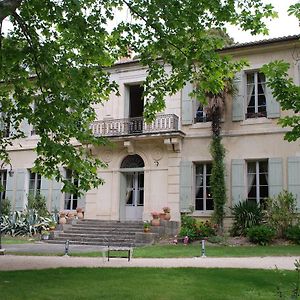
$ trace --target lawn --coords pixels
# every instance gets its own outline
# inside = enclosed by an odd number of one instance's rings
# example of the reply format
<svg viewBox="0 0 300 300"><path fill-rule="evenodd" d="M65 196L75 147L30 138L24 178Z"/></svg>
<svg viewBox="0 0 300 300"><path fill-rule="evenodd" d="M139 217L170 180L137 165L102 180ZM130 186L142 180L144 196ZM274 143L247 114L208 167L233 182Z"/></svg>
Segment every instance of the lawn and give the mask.
<svg viewBox="0 0 300 300"><path fill-rule="evenodd" d="M0 272L0 278L1 300L34 299L41 299L45 300L56 299L145 299L173 300L180 299L207 299L211 300L218 299L223 300L246 299L276 299L276 289L280 285L291 291L291 287L296 277L296 271L288 271L283 274L278 272L269 270L227 269L212 269L178 268L171 269L149 268L96 269L90 268L62 268L60 269L14 271Z"/></svg>
<svg viewBox="0 0 300 300"><path fill-rule="evenodd" d="M206 247L206 256L211 257L236 257L259 256L300 256L300 245L281 245L259 246L210 246L212 245ZM201 256L201 246L193 244L188 246L180 245L155 245L135 248L133 254L133 258L165 258L194 257ZM35 255L37 256L42 255L46 256L61 255L65 254L62 251L58 253L25 252L17 252L7 251L7 254L20 255ZM102 256L101 252L72 252L72 247L71 245L69 255L74 256L95 257Z"/></svg>
<svg viewBox="0 0 300 300"><path fill-rule="evenodd" d="M295 256L300 255L300 245L272 245L268 246L206 246L206 255L210 257L230 257L265 256ZM134 251L134 257L154 258L183 257L190 257L201 256L201 248L200 244L184 245L179 245L156 245L137 248Z"/></svg>
<svg viewBox="0 0 300 300"><path fill-rule="evenodd" d="M36 241L38 239L36 238L25 236L15 237L7 236L3 236L2 239L1 238L3 244L23 244L32 243Z"/></svg>

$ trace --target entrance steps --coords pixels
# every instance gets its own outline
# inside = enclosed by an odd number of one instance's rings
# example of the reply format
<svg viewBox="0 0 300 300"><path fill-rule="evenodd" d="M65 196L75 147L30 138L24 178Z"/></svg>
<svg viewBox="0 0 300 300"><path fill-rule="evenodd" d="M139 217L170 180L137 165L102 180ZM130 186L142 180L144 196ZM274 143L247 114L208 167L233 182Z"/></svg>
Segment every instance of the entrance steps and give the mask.
<svg viewBox="0 0 300 300"><path fill-rule="evenodd" d="M54 238L53 240L48 240L49 243L65 243L68 239L71 244L95 245L102 246L109 246L132 247L141 246L153 243L158 236L158 233L144 233L143 228L143 223L138 221L128 221L124 222L116 221L104 221L100 220L82 219L73 224L67 224L63 226L63 231L55 231Z"/></svg>

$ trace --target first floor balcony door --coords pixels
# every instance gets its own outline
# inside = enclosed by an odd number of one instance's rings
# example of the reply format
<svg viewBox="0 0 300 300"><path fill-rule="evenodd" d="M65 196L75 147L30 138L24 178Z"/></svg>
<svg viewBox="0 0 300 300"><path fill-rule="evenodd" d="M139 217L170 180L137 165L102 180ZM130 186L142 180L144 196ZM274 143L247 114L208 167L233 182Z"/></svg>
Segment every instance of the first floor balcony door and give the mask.
<svg viewBox="0 0 300 300"><path fill-rule="evenodd" d="M144 203L144 172L140 171L142 172L134 172L126 173L126 186L125 207L125 220L142 220L143 209Z"/></svg>

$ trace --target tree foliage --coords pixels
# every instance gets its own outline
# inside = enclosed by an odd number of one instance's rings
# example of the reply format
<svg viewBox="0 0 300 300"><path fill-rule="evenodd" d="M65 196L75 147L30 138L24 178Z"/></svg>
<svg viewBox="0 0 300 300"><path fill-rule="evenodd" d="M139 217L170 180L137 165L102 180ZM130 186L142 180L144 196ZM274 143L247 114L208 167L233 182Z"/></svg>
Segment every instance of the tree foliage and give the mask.
<svg viewBox="0 0 300 300"><path fill-rule="evenodd" d="M300 87L294 83L293 79L289 77L288 72L290 64L282 60L279 61L277 60L263 66L262 70L266 75L268 79L267 85L272 89L273 94L277 100L280 104L282 110L291 110L297 114L295 114L281 118L278 123L284 127L288 127L292 129L285 134L285 139L289 141L296 141L300 136L300 115L298 114L300 111ZM295 15L300 21L300 2L290 6L288 11L290 15ZM298 59L297 59L299 64L299 57Z"/></svg>
<svg viewBox="0 0 300 300"><path fill-rule="evenodd" d="M93 136L89 127L96 117L94 108L108 99L111 93L118 93L117 84L109 79L109 68L128 52L128 48L140 55L140 63L148 67L146 79L144 83L145 117L152 120L165 106L164 97L180 90L186 81L199 82L194 92L198 100L204 101L207 93L219 94L224 88L225 82L233 78L235 72L242 68L243 62L232 62L229 57L221 56L216 50L223 47L224 39L218 35L211 35L208 30L224 30L226 24L238 25L244 30L250 30L252 34L268 32L263 19L276 16L270 4L264 4L262 0L169 0L167 6L165 1L157 0L106 0L0 0L0 30L5 18L10 18L14 28L8 33L0 32L0 103L2 122L11 126L12 134L8 137L0 133L0 160L5 163L9 163L7 148L24 135L24 122L31 124L39 136L36 152L35 170L47 176L62 180L67 184L60 171L61 165L73 170L73 175L79 179L79 190L87 190L100 184L102 180L97 177L97 169L105 166L100 160L92 156L87 145L100 145L105 143L104 139ZM132 21L123 21L114 26L118 11L125 7L130 11Z"/></svg>

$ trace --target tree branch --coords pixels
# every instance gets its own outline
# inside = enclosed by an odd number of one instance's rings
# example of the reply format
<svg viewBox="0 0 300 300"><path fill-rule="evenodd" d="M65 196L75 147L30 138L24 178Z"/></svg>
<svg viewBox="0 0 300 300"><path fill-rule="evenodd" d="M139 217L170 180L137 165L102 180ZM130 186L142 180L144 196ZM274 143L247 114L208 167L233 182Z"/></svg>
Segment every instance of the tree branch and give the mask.
<svg viewBox="0 0 300 300"><path fill-rule="evenodd" d="M15 12L13 12L12 15L15 19L21 28L22 31L32 51L34 63L34 66L35 72L38 78L38 85L41 92L44 100L45 100L45 98L42 86L40 83L41 81L40 71L42 71L42 69L38 61L38 59L35 52L36 49L34 48L31 37L26 24L23 20L20 15L19 15Z"/></svg>
<svg viewBox="0 0 300 300"><path fill-rule="evenodd" d="M0 22L2 22L7 16L12 15L21 4L23 0L0 0Z"/></svg>
<svg viewBox="0 0 300 300"><path fill-rule="evenodd" d="M124 0L121 1L129 8L129 10L135 14L140 18L149 26L157 32L161 37L164 35L163 32L152 23L149 23L147 19L140 13L132 7L132 6L128 1ZM171 40L166 39L166 42L183 54L186 58L188 58L187 54L180 48L175 44L170 41Z"/></svg>

